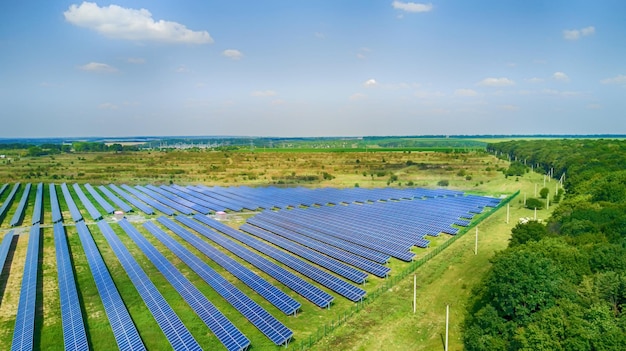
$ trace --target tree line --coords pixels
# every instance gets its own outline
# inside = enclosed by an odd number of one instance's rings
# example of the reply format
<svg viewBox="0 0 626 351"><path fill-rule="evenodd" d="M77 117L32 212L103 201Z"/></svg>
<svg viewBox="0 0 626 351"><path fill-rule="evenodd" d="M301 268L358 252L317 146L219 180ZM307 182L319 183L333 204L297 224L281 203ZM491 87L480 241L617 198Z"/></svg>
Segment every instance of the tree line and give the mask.
<svg viewBox="0 0 626 351"><path fill-rule="evenodd" d="M546 224L532 221L513 228L508 248L496 254L491 261L493 267L476 289L469 304L464 329L464 345L467 350L622 350L626 344L626 224L626 141L614 140L531 140L489 144L487 150L523 162L557 178L564 174L566 196Z"/></svg>

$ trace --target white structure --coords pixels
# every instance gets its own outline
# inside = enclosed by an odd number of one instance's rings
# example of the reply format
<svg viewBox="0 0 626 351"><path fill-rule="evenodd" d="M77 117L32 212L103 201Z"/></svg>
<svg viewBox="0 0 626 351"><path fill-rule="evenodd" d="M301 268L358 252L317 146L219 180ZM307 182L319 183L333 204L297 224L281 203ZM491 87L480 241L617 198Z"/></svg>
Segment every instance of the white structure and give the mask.
<svg viewBox="0 0 626 351"><path fill-rule="evenodd" d="M115 210L117 211L114 211L114 217L116 221L120 221L121 219L125 218L125 214L124 211L119 210Z"/></svg>
<svg viewBox="0 0 626 351"><path fill-rule="evenodd" d="M216 219L222 221L227 219L227 213L223 211L217 211L215 214Z"/></svg>

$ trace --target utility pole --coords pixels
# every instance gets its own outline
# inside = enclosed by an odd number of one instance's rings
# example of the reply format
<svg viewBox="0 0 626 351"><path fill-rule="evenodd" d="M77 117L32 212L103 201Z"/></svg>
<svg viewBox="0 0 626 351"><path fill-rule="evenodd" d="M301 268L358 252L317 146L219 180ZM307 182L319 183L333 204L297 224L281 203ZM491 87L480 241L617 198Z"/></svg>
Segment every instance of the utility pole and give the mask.
<svg viewBox="0 0 626 351"><path fill-rule="evenodd" d="M416 274L414 274L414 286L413 303L413 312L415 315L416 311Z"/></svg>
<svg viewBox="0 0 626 351"><path fill-rule="evenodd" d="M507 208L506 223L509 224L510 210L510 205L511 204L507 203Z"/></svg>
<svg viewBox="0 0 626 351"><path fill-rule="evenodd" d="M446 320L445 339L445 346L444 351L448 351L448 347L449 331L449 305L446 305Z"/></svg>
<svg viewBox="0 0 626 351"><path fill-rule="evenodd" d="M476 227L475 230L475 255L477 255L478 245L478 227Z"/></svg>

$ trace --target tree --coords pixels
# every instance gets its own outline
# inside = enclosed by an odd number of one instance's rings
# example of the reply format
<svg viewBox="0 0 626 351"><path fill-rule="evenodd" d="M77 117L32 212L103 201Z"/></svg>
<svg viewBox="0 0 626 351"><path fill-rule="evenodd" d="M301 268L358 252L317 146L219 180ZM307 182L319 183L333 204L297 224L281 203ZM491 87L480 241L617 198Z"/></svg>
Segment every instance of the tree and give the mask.
<svg viewBox="0 0 626 351"><path fill-rule="evenodd" d="M449 181L447 180L441 180L436 184L439 186L445 187L449 186Z"/></svg>
<svg viewBox="0 0 626 351"><path fill-rule="evenodd" d="M541 209L544 207L544 203L540 200L536 198L528 198L526 201L526 208L531 209Z"/></svg>
<svg viewBox="0 0 626 351"><path fill-rule="evenodd" d="M539 241L548 235L546 226L536 221L529 221L529 222L517 224L511 231L511 236L509 240L509 247L513 247L524 244L530 241Z"/></svg>
<svg viewBox="0 0 626 351"><path fill-rule="evenodd" d="M546 199L547 198L549 193L549 189L546 187L545 187L541 189L539 193L541 198L544 199Z"/></svg>

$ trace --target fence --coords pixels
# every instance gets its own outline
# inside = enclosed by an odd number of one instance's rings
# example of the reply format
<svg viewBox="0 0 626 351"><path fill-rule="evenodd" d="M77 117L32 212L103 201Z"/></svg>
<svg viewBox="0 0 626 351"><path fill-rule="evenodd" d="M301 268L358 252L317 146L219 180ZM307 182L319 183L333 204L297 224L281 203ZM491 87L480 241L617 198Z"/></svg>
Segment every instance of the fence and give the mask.
<svg viewBox="0 0 626 351"><path fill-rule="evenodd" d="M470 230L488 218L498 210L507 204L521 192L519 190L503 200L495 207L484 213L477 219L471 222L469 226L463 228L459 233L443 243L424 256L417 260L412 262L403 270L397 275L389 277L382 286L367 295L366 299L356 303L336 319L331 320L330 323L325 324L317 329L315 333L310 335L307 339L302 340L296 345L295 350L307 350L314 344L324 337L332 333L335 329L343 324L350 318L370 304L400 281L437 255L464 235Z"/></svg>

